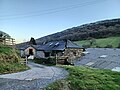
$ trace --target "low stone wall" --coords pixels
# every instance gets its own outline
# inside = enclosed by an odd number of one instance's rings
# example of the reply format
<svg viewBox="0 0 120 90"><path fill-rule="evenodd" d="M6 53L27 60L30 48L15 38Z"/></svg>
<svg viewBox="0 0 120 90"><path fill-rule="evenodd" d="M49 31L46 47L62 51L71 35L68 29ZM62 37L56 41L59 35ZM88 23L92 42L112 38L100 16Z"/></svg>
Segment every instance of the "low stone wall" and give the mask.
<svg viewBox="0 0 120 90"><path fill-rule="evenodd" d="M64 55L65 56L69 57L68 58L68 62L72 63L75 59L82 56L83 49L73 49L75 48L71 49L72 48L68 49L70 48L66 49L65 48Z"/></svg>
<svg viewBox="0 0 120 90"><path fill-rule="evenodd" d="M64 49L66 50L62 52L62 51L58 53L57 52L57 57L56 54L53 56L48 57L50 58L54 58L56 60L57 58L57 63L62 64L66 63L65 62L65 60L70 63L73 63L76 58L80 58L82 55L83 49L78 49L70 48L66 48L68 49Z"/></svg>

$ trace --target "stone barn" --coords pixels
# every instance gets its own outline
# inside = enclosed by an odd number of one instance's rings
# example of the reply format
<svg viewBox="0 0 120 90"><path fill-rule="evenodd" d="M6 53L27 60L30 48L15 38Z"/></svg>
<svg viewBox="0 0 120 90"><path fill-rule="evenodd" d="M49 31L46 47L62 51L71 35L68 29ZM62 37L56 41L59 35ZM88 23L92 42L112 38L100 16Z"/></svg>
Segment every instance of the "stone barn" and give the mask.
<svg viewBox="0 0 120 90"><path fill-rule="evenodd" d="M42 46L40 45L26 45L17 49L21 50L20 51L21 58L22 57L29 56L33 56L37 58L45 58L45 55L43 49L42 51Z"/></svg>
<svg viewBox="0 0 120 90"><path fill-rule="evenodd" d="M60 62L64 62L66 60L70 63L71 63L77 58L81 57L82 53L84 50L84 48L80 46L78 46L78 45L74 43L69 40L61 40L59 41L52 41L47 43L43 45L26 45L20 48L19 48L21 56L22 57L29 56L33 56L37 58L43 58L47 59L48 58L52 58L56 59L58 63Z"/></svg>
<svg viewBox="0 0 120 90"><path fill-rule="evenodd" d="M63 40L59 41L55 41L49 42L44 45L44 49L45 57L53 57L57 59L58 59L58 63L60 60L64 60L67 59L68 61L68 62L72 63L73 61L74 60L79 57L81 57L82 53L84 50L84 48L80 46L78 46L78 45L74 43L69 40Z"/></svg>

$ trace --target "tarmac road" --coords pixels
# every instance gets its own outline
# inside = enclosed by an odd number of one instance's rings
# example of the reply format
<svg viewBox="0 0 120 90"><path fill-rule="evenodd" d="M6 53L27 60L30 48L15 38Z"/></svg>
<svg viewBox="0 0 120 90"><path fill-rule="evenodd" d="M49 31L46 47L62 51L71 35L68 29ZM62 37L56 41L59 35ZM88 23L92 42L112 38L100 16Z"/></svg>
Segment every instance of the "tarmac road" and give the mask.
<svg viewBox="0 0 120 90"><path fill-rule="evenodd" d="M68 75L68 72L62 68L60 68L53 66L46 66L29 62L28 65L31 69L26 71L15 73L10 74L0 75L0 90L40 90L40 89L45 87L49 84L55 81L56 80L64 78Z"/></svg>

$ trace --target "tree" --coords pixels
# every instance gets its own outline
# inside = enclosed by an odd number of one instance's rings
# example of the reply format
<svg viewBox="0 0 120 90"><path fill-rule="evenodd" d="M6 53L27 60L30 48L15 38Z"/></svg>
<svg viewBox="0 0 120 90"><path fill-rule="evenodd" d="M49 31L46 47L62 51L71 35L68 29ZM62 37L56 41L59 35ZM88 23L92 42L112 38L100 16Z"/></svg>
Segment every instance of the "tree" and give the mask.
<svg viewBox="0 0 120 90"><path fill-rule="evenodd" d="M31 36L30 43L30 44L35 45L37 45L35 39L32 37Z"/></svg>

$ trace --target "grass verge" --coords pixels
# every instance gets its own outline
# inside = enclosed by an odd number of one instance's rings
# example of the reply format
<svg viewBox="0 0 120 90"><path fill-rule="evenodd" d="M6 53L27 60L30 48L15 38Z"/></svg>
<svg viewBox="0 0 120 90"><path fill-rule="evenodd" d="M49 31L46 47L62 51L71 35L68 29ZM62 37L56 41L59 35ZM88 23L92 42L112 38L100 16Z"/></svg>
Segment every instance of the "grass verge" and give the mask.
<svg viewBox="0 0 120 90"><path fill-rule="evenodd" d="M19 56L19 52L14 48L8 46L0 45L0 74L12 73L22 71L29 69L29 67L25 65L20 64L21 57Z"/></svg>
<svg viewBox="0 0 120 90"><path fill-rule="evenodd" d="M64 68L69 72L69 76L66 79L60 80L57 81L47 87L46 90L120 90L120 72L114 72L110 70L103 70L95 69L84 67L80 67L74 66L76 67L70 66L61 66Z"/></svg>
<svg viewBox="0 0 120 90"><path fill-rule="evenodd" d="M27 70L29 69L29 67L25 65L21 64L17 62L16 63L8 62L0 61L0 74L14 73L17 72Z"/></svg>

